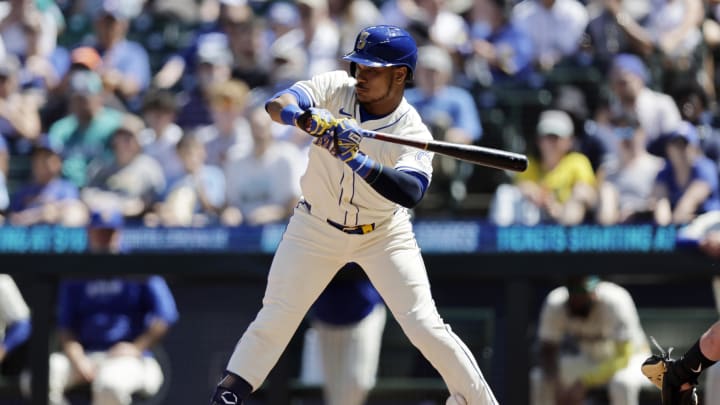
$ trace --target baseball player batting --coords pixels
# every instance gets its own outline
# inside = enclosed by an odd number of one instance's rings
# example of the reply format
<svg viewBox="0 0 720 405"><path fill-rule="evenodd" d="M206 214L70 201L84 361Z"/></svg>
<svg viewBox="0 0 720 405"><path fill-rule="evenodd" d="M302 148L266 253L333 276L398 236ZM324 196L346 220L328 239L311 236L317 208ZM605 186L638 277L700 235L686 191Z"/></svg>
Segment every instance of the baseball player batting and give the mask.
<svg viewBox="0 0 720 405"><path fill-rule="evenodd" d="M343 57L350 62L350 77L344 70L325 73L297 83L273 96L265 106L274 121L299 127L317 138L310 150L308 167L301 180L303 196L290 220L272 263L261 310L240 339L226 367L226 373L213 394L212 405L240 405L267 377L310 307L336 273L345 263L354 262L363 268L409 339L440 373L450 392L448 404L490 405L498 404L471 352L441 319L434 304L424 263L414 236L408 210L420 202L431 180L433 153L358 135L364 130L382 131L405 137L426 140L433 138L416 111L403 97L406 82L413 76L417 58L417 44L405 30L392 26L371 26L358 33L353 51Z"/></svg>

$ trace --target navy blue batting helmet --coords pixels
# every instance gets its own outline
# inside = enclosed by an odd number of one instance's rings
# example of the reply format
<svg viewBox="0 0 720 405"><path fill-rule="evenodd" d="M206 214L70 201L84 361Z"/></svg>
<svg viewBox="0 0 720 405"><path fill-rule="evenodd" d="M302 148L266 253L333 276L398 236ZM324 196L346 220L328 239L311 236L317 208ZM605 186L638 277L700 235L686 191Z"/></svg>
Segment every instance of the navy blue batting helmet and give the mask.
<svg viewBox="0 0 720 405"><path fill-rule="evenodd" d="M399 27L388 25L378 25L365 28L358 34L353 51L345 55L343 59L351 62L351 73L354 77L355 63L372 67L405 66L409 69L409 79L414 74L417 58L417 46L415 41L408 32Z"/></svg>

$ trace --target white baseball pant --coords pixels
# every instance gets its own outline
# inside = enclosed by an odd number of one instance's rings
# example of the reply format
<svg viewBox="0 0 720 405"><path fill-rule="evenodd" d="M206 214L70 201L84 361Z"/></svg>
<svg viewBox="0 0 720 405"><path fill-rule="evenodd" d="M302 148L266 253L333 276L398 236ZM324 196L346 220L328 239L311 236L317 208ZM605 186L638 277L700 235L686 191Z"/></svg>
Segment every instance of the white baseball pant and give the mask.
<svg viewBox="0 0 720 405"><path fill-rule="evenodd" d="M642 387L652 385L649 381L640 371L642 363L650 354L637 354L632 356L627 367L616 372L607 384L609 400L609 405L639 405L639 393ZM560 379L566 387L570 385L586 372L591 369L596 367L597 363L581 355L561 356L559 367ZM554 386L548 380L540 368L536 367L531 370L530 377L531 392L530 405L556 405Z"/></svg>
<svg viewBox="0 0 720 405"><path fill-rule="evenodd" d="M136 393L147 395L153 395L157 393L163 382L164 378L161 368L156 359L149 357L138 358L129 356L115 357L109 357L103 352L89 353L89 357L95 365L97 370L96 376L91 385L92 405L130 405L132 401L132 395ZM67 405L64 391L81 383L81 379L64 353L57 352L50 355L49 381L49 405Z"/></svg>
<svg viewBox="0 0 720 405"><path fill-rule="evenodd" d="M302 366L305 375L301 375L300 379L322 384L326 405L363 405L369 392L375 386L381 344L386 318L386 310L383 304L377 304L373 310L359 322L348 325L334 325L314 320L311 327L306 335Z"/></svg>
<svg viewBox="0 0 720 405"><path fill-rule="evenodd" d="M273 260L269 274L262 308L239 341L228 363L227 369L241 376L255 388L259 387L275 364L310 307L335 274L345 263L353 261L362 267L409 339L438 371L452 394L461 394L470 405L493 405L497 403L474 358L468 349L443 321L436 310L424 264L414 237L408 215L402 210L384 223L379 224L374 231L364 235L347 234L328 225L325 220L311 215L304 207L295 210Z"/></svg>

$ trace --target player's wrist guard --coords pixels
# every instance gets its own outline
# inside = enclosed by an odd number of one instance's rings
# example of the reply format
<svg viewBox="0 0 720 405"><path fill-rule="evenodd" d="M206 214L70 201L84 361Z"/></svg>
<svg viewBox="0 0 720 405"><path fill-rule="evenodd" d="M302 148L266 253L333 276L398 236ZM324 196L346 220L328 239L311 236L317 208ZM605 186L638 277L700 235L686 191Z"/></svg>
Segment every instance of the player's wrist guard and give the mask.
<svg viewBox="0 0 720 405"><path fill-rule="evenodd" d="M344 162L356 173L367 180L375 179L382 171L383 165L375 161L367 155L360 151L358 151L350 158ZM371 174L375 173L375 175Z"/></svg>
<svg viewBox="0 0 720 405"><path fill-rule="evenodd" d="M298 126L298 119L304 111L297 105L293 104L289 104L281 110L280 115L282 122L288 125Z"/></svg>

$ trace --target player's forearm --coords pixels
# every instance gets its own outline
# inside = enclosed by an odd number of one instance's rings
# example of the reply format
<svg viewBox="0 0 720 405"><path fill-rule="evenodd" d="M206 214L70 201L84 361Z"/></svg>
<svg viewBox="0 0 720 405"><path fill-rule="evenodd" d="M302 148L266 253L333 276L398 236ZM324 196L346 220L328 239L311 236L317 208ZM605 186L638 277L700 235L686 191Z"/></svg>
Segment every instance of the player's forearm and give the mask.
<svg viewBox="0 0 720 405"><path fill-rule="evenodd" d="M147 350L159 342L165 335L169 329L169 325L165 321L158 319L154 319L147 331L136 338L133 343L141 352Z"/></svg>
<svg viewBox="0 0 720 405"><path fill-rule="evenodd" d="M5 335L4 341L0 342L0 346L3 346L6 352L9 352L24 342L28 340L31 332L31 325L29 320L23 320L12 323L8 328Z"/></svg>
<svg viewBox="0 0 720 405"><path fill-rule="evenodd" d="M424 193L424 189L420 180L411 174L397 170L393 168L386 167L381 164L376 162L366 155L358 152L358 157L346 163L358 174L377 192L389 200L408 208L413 208L422 200Z"/></svg>
<svg viewBox="0 0 720 405"><path fill-rule="evenodd" d="M616 355L599 364L596 368L581 377L581 381L585 387L595 387L607 383L617 371L627 367L632 353L632 343L628 341L629 342L618 342L616 345Z"/></svg>
<svg viewBox="0 0 720 405"><path fill-rule="evenodd" d="M278 96L272 99L266 103L265 107L270 116L274 121L283 124L287 124L283 119L283 111L286 107L291 106L297 106L298 104L297 100L293 94L289 93L283 93Z"/></svg>

